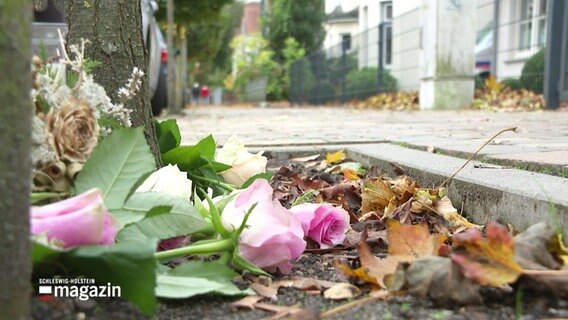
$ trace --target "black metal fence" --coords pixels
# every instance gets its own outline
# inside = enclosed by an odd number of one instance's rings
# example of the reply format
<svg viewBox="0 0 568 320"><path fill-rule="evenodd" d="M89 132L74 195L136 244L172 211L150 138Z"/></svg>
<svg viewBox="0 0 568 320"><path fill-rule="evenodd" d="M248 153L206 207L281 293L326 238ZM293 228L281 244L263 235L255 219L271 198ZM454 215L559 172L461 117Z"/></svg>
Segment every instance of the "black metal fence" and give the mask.
<svg viewBox="0 0 568 320"><path fill-rule="evenodd" d="M544 53L540 51L546 47L547 41L546 37L548 25L548 5L546 0L539 0L507 2L491 0L480 0L477 5L478 29L476 47L476 74L493 74L500 80L515 88L526 88L539 93L543 93L544 73ZM517 6L510 9L507 4Z"/></svg>
<svg viewBox="0 0 568 320"><path fill-rule="evenodd" d="M472 68L472 74L476 75L476 87L483 87L485 77L491 74L514 89L525 88L537 93L544 93L544 83L548 82L547 100L550 108L558 105L550 97L566 101L568 97L568 14L568 4L563 0L522 0L514 1L478 0L476 7L477 33L475 49L475 64ZM316 52L294 63L290 71L290 101L295 104L313 104L342 103L347 101L364 99L381 92L400 90L416 90L420 88L421 35L420 22L422 9L418 8L349 38L330 48ZM545 66L549 63L549 72L545 74ZM546 51L549 46L554 52Z"/></svg>
<svg viewBox="0 0 568 320"><path fill-rule="evenodd" d="M384 66L392 60L390 45L392 45L392 23L386 22L353 37L344 38L342 42L330 48L316 52L292 64L290 72L290 99L292 103L297 104L307 103L317 105L329 103L340 103L357 99L363 99L380 92L396 90L397 85L396 81Z"/></svg>

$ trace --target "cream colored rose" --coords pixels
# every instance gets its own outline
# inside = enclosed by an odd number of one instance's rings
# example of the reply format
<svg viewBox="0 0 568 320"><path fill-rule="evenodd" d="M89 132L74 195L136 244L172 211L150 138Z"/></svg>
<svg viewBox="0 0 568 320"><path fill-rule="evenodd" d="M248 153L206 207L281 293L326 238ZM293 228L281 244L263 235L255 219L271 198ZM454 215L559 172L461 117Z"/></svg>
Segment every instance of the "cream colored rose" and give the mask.
<svg viewBox="0 0 568 320"><path fill-rule="evenodd" d="M170 164L154 172L137 188L136 192L162 192L188 200L192 192L192 182L187 177L187 173L179 170L178 166Z"/></svg>
<svg viewBox="0 0 568 320"><path fill-rule="evenodd" d="M99 135L99 128L97 120L90 107L84 102L74 98L70 98L63 102L59 110L51 109L47 115L45 121L46 130L48 141L60 160L71 162L85 162L97 144Z"/></svg>
<svg viewBox="0 0 568 320"><path fill-rule="evenodd" d="M257 154L252 154L247 151L245 145L236 137L232 135L216 155L216 161L226 164L231 165L231 169L221 172L221 175L226 182L239 187L252 176L266 171L267 159L266 157L262 156L262 151Z"/></svg>

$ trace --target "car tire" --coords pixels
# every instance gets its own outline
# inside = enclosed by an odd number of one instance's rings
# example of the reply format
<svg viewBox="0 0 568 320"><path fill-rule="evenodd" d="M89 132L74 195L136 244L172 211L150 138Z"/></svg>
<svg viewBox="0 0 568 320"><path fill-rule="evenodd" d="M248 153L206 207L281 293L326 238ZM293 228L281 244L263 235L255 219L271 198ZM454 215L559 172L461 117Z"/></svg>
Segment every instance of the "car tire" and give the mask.
<svg viewBox="0 0 568 320"><path fill-rule="evenodd" d="M167 90L167 65L163 63L160 67L160 71L158 83L156 90L153 97L151 101L152 111L154 116L159 115L163 109L167 108L167 97L168 99Z"/></svg>

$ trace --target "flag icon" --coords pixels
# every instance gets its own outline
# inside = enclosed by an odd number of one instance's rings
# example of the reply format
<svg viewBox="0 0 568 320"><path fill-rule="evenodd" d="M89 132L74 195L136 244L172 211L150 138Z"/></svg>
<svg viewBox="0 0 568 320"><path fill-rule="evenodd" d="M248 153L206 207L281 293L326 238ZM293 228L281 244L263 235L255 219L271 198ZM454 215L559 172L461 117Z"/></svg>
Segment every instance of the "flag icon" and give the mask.
<svg viewBox="0 0 568 320"><path fill-rule="evenodd" d="M52 287L50 286L39 286L39 294L52 294Z"/></svg>

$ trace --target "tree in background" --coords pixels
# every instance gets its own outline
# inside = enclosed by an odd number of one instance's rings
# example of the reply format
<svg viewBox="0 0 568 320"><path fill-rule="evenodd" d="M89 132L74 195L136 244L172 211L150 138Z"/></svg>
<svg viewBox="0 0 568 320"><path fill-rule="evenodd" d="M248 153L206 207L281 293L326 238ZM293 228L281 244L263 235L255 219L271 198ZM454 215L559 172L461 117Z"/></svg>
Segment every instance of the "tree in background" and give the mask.
<svg viewBox="0 0 568 320"><path fill-rule="evenodd" d="M225 6L218 14L216 19L190 24L188 34L188 58L190 65L190 70L195 81L212 85L221 86L224 78L231 72L233 51L230 46L230 44L235 35L235 29L238 28L243 12L243 6L242 2L236 2ZM199 63L199 67L195 69L196 63Z"/></svg>
<svg viewBox="0 0 568 320"><path fill-rule="evenodd" d="M123 86L126 80L130 78L134 67L140 68L147 75L141 79L143 83L140 90L125 106L133 110L131 117L133 126L144 125L146 138L158 164L161 164L159 149L157 144L151 108L148 81L148 53L143 43L141 5L140 0L132 1L96 1L88 2L66 0L66 19L68 26L67 45L81 43L81 38L91 41L85 51L85 58L101 63L92 70L94 80L102 86L113 101L118 101L118 89Z"/></svg>
<svg viewBox="0 0 568 320"><path fill-rule="evenodd" d="M284 62L284 50L286 46L286 40L291 37L297 41L300 47L304 49L307 55L319 50L322 43L325 37L325 30L323 24L325 20L324 0L306 0L301 2L301 5L293 0L270 0L270 11L263 22L264 28L268 30L266 35L270 43L270 47L274 52L274 59L279 62Z"/></svg>
<svg viewBox="0 0 568 320"><path fill-rule="evenodd" d="M29 319L29 307L31 270L29 234L29 204L31 168L30 149L32 126L32 103L30 99L31 81L30 60L29 62L32 13L32 1L12 0L2 0L0 4L0 68L6 76L0 77L0 100L3 104L0 108L0 144L2 148L0 155L0 192L2 196L0 203L1 220L0 227L0 284L0 319Z"/></svg>
<svg viewBox="0 0 568 320"><path fill-rule="evenodd" d="M273 60L274 52L269 49L268 43L261 35L243 36L241 35L234 38L231 43L231 47L234 51L234 68L233 73L226 82L228 87L239 95L244 94L245 87L249 81L262 77L268 77L270 88L270 80L276 78L280 71L278 64Z"/></svg>
<svg viewBox="0 0 568 320"><path fill-rule="evenodd" d="M210 81L209 77L221 68L224 72L228 73L230 68L230 53L227 57L228 46L233 35L234 25L239 23L242 15L242 4L233 0L210 0L206 1L196 0L174 0L174 17L175 23L174 36L177 38L175 42L182 46L183 41L178 41L184 37L188 54L187 58L189 69L193 81L206 82ZM159 10L155 16L164 26L166 21L166 0L159 0ZM219 52L223 52L224 56L219 57Z"/></svg>

